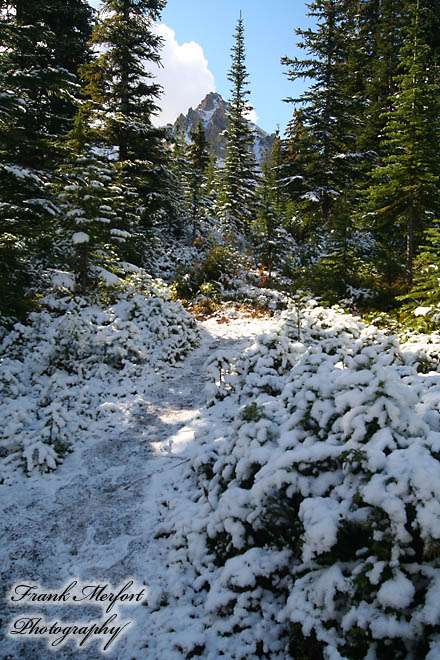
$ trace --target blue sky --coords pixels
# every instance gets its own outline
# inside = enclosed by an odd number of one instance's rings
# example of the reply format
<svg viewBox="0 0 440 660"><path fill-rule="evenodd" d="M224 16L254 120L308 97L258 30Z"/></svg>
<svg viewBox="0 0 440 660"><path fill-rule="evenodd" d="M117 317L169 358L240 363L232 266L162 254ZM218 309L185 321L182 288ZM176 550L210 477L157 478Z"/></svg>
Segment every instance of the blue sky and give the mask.
<svg viewBox="0 0 440 660"><path fill-rule="evenodd" d="M282 134L292 114L292 105L283 103L282 98L298 95L306 84L301 81L294 83L289 82L280 63L282 55L303 57L305 52L296 48L295 27L308 27L307 7L304 0L242 0L168 0L158 31L164 37L165 45L162 54L163 68L153 71L166 91L159 104L164 108L156 123L164 123L174 120L180 112L186 113L189 107L196 107L209 91L218 91L226 100L230 97L231 84L227 77L231 64L231 48L234 44L234 34L241 9L245 28L246 66L249 75L250 101L255 111L258 125L268 132L274 132L279 125ZM90 0L92 5L98 6L100 0Z"/></svg>
<svg viewBox="0 0 440 660"><path fill-rule="evenodd" d="M194 41L200 45L208 62L208 67L214 77L216 90L226 99L230 96L231 83L226 79L231 63L230 50L234 43L233 36L241 8L245 30L246 64L251 94L250 100L257 114L259 126L270 132L274 131L279 123L282 131L292 114L292 105L281 102L283 98L297 94L298 87L289 82L280 63L280 59L284 54L292 57L297 53L295 27L307 27L310 20L307 16L307 7L302 0L273 0L269 3L265 0L169 0L162 16L163 22L175 31L175 37L179 43Z"/></svg>

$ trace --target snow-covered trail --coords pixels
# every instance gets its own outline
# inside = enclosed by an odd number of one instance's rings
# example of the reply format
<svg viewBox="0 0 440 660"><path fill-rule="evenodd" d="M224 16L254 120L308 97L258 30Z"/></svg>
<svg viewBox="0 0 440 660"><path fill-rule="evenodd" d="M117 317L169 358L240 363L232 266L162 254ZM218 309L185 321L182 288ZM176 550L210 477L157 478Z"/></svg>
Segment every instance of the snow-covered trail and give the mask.
<svg viewBox="0 0 440 660"><path fill-rule="evenodd" d="M273 327L272 319L214 318L202 322L202 343L177 366L167 368L152 378L148 405L142 407L136 416L130 419L118 435L113 428L97 439L92 438L67 458L56 473L42 477L32 477L13 486L0 486L0 496L2 500L0 563L1 581L0 620L2 625L1 660L42 660L52 656L47 641L38 636L5 636L6 628L15 616L41 616L47 621L72 621L100 620L103 615L102 608L95 605L58 606L38 603L10 606L6 598L12 585L38 583L43 591L56 590L75 579L87 584L119 586L131 579L146 587L167 571L166 548L161 553L157 541L152 545L157 526L166 514L169 499L181 495L183 469L189 468L185 461L196 429L201 422L206 396L204 390L206 361L217 349L239 355L256 335ZM120 619L132 621L132 625L109 650L110 657L127 660L156 660L155 649L145 647L145 639L150 635L147 609L138 605L120 607ZM72 641L55 651L57 659L95 660L102 657L101 642L94 641L86 648L78 649Z"/></svg>

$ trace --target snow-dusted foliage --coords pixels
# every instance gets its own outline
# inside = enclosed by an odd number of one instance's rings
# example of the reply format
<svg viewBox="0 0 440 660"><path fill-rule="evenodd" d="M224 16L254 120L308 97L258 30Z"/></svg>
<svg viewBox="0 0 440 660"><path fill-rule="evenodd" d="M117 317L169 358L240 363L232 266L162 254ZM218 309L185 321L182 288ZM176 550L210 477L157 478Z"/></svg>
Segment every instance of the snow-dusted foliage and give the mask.
<svg viewBox="0 0 440 660"><path fill-rule="evenodd" d="M198 644L202 648L212 634L225 639L221 651L232 659L306 657L331 659L438 658L440 607L440 376L428 351L422 361L422 346L400 345L397 339L336 309L325 309L312 302L284 313L284 323L276 333L261 335L253 346L231 365L220 355L212 358L212 380L219 386L218 403L210 409L212 422L200 434L201 449L192 461L200 486L192 503L182 503L182 511L174 515L176 556L191 563L196 576L196 590L207 590L204 611L205 633L200 632Z"/></svg>
<svg viewBox="0 0 440 660"><path fill-rule="evenodd" d="M170 286L176 297L197 302L206 295L205 286L210 285L215 292L216 297L225 301L231 301L258 308L274 311L286 308L291 297L282 291L288 288L290 282L277 271L272 274L272 283L276 284L277 288L270 288L263 270L258 269L255 263L249 255L244 254L230 245L213 241L207 241L204 245L192 246L191 250L179 250L174 260L174 280ZM159 265L167 262L164 257Z"/></svg>
<svg viewBox="0 0 440 660"><path fill-rule="evenodd" d="M180 304L172 301L165 285L139 271L120 284L118 292L111 288L103 288L100 303L94 306L84 299L50 294L43 299L40 311L31 313L28 325L16 324L11 332L3 336L0 346L0 416L3 422L0 437L0 479L11 479L15 467L22 465L28 473L35 469L46 471L55 468L62 455L88 434L92 434L104 417L109 426L122 423L129 396L139 404L161 363L176 363L198 342L198 332L193 319ZM71 274L58 271L53 274L53 284L59 293L73 287L74 280Z"/></svg>

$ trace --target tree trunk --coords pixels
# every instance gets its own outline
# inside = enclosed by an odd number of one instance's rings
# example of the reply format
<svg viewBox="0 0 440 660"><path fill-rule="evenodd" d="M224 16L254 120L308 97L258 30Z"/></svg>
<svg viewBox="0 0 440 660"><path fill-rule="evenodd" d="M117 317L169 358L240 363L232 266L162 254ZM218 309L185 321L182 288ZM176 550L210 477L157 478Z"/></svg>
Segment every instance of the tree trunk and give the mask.
<svg viewBox="0 0 440 660"><path fill-rule="evenodd" d="M120 111L125 120L127 118L129 111L129 71L128 54L125 45L122 50L121 77L121 92ZM125 127L119 133L119 153L118 158L120 162L127 160L128 156L128 141ZM125 23L129 22L129 3L125 1L123 11L123 19Z"/></svg>
<svg viewBox="0 0 440 660"><path fill-rule="evenodd" d="M414 204L411 196L407 212L407 278L408 286L411 287L413 280L413 269L414 247Z"/></svg>

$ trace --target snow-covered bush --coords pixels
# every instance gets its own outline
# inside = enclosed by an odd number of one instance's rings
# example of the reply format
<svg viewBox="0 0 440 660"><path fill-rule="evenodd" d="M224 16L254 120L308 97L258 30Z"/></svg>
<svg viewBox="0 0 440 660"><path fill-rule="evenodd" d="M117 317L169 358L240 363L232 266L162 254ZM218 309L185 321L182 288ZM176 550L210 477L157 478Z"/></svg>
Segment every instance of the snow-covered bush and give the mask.
<svg viewBox="0 0 440 660"><path fill-rule="evenodd" d="M220 244L215 244L200 252L193 263L180 264L176 270L175 275L175 279L172 287L176 296L185 299L191 298L201 291L202 286L211 285L216 293L229 288L237 275L240 267L242 268L244 260L243 256L228 246Z"/></svg>
<svg viewBox="0 0 440 660"><path fill-rule="evenodd" d="M276 290L263 287L247 282L243 278L240 282L239 278L229 290L224 293L224 300L232 300L261 309L279 310L287 308L290 297L281 291Z"/></svg>
<svg viewBox="0 0 440 660"><path fill-rule="evenodd" d="M288 290L292 280L282 276L279 272L272 273L272 284L276 284L276 289L263 285L264 279L250 256L218 241L216 243L212 237L203 247L192 247L192 251L179 249L176 253L182 257L177 259L172 282L170 287L176 299L200 301L200 296L217 301L221 300L238 302L257 308L275 310L286 309L290 300L290 296L283 292ZM205 289L209 287L209 296Z"/></svg>
<svg viewBox="0 0 440 660"><path fill-rule="evenodd" d="M45 470L55 468L65 452L86 433L91 433L98 419L123 410L125 397L136 392L141 397L155 371L164 363L176 363L198 342L198 332L193 319L179 303L171 301L169 293L164 285L140 272L133 275L117 292L107 290L108 305L92 305L82 298L47 296L40 311L31 314L27 325L16 324L0 343L1 366L0 375L0 414L2 421L0 440L0 478L5 479L13 467L23 463L28 473L35 468Z"/></svg>
<svg viewBox="0 0 440 660"><path fill-rule="evenodd" d="M440 646L440 373L420 370L420 345L417 352L336 308L327 310L309 302L299 313L289 311L279 332L260 336L252 347L221 377L217 416L225 408L237 410L233 421L200 436L202 448L192 463L202 486L198 509L176 534L186 539L187 554L208 593L205 609L205 624L236 640L231 659L274 658L382 659L439 658Z"/></svg>

